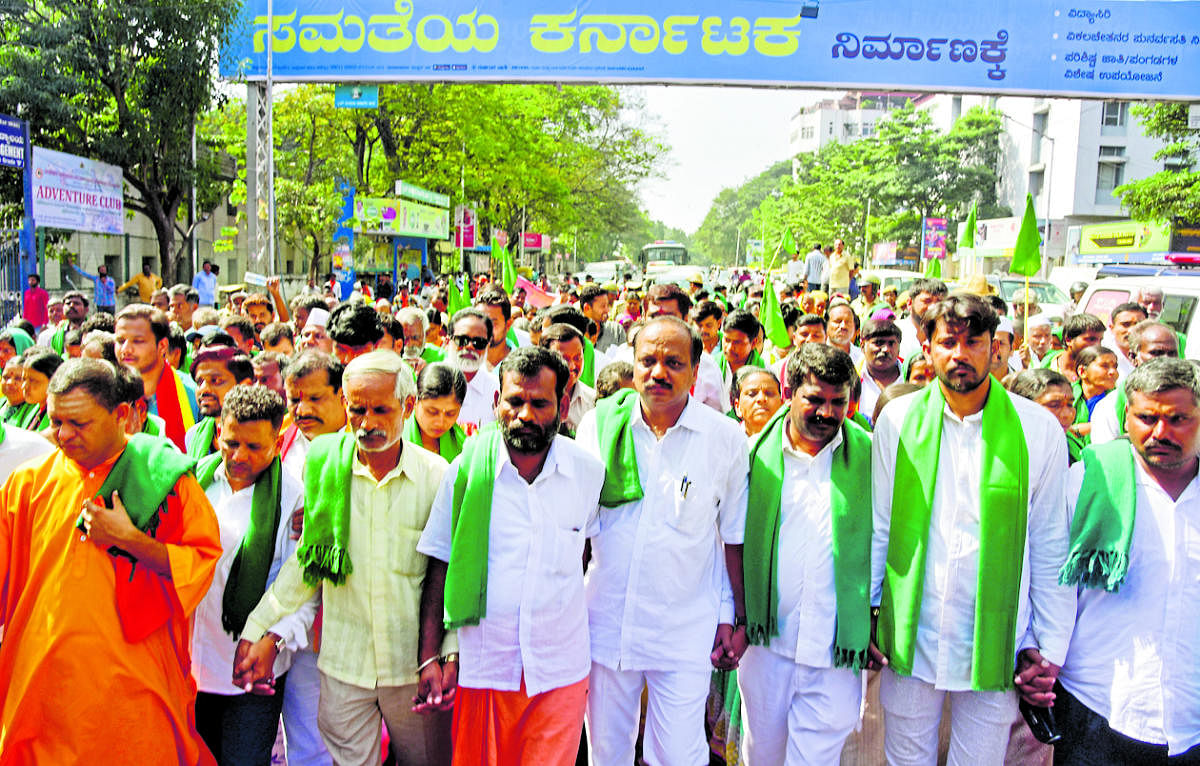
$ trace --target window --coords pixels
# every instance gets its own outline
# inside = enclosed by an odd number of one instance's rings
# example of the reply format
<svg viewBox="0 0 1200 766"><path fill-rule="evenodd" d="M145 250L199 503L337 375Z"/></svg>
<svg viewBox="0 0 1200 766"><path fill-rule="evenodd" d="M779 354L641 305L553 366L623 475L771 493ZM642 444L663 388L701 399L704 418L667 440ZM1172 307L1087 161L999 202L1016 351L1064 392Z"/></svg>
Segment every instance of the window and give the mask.
<svg viewBox="0 0 1200 766"><path fill-rule="evenodd" d="M1044 182L1044 172L1039 171L1029 173L1029 194L1033 196L1035 200L1035 207L1037 204L1037 199L1043 190Z"/></svg>
<svg viewBox="0 0 1200 766"><path fill-rule="evenodd" d="M1163 163L1163 167L1164 171L1175 172L1177 173L1190 171L1192 166L1188 155L1184 154L1164 158Z"/></svg>
<svg viewBox="0 0 1200 766"><path fill-rule="evenodd" d="M815 127L811 126L806 126L801 129L801 140L812 140L815 136Z"/></svg>
<svg viewBox="0 0 1200 766"><path fill-rule="evenodd" d="M1107 127L1125 127L1128 115L1128 102L1118 101L1103 102L1101 121L1102 126Z"/></svg>
<svg viewBox="0 0 1200 766"><path fill-rule="evenodd" d="M843 133L844 137L853 137L857 135L857 123L847 122L843 126Z"/></svg>
<svg viewBox="0 0 1200 766"><path fill-rule="evenodd" d="M1114 146L1100 146L1099 155L1095 203L1099 205L1113 205L1117 204L1112 194L1114 190L1123 183L1125 156L1124 147Z"/></svg>
<svg viewBox="0 0 1200 766"><path fill-rule="evenodd" d="M874 123L864 122L862 125L862 131L861 135L864 137L868 137L874 135L875 131L875 127Z"/></svg>

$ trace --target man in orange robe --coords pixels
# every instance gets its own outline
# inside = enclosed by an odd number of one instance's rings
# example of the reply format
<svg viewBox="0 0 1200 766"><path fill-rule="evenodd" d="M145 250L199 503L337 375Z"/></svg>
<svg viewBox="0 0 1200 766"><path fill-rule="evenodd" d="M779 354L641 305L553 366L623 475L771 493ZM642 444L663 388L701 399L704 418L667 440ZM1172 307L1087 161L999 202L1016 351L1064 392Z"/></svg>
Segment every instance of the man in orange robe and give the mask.
<svg viewBox="0 0 1200 766"><path fill-rule="evenodd" d="M0 651L0 766L35 764L215 764L196 732L194 717L196 686L190 675L189 617L209 586L221 549L216 516L185 461L166 440L139 434L129 438L122 427L130 405L119 401L117 372L108 362L77 358L64 364L50 382L49 413L58 450L19 467L0 490L0 620L5 625Z"/></svg>

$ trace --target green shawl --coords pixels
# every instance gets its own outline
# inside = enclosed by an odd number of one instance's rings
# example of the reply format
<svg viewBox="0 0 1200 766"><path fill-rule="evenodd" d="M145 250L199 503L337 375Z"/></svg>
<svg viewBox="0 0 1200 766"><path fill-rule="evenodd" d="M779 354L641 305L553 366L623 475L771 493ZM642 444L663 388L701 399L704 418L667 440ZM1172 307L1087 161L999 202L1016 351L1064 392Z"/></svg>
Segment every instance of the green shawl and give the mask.
<svg viewBox="0 0 1200 766"><path fill-rule="evenodd" d="M752 349L751 353L744 366L761 367L765 369L769 369L768 365L757 350ZM723 379L724 379L728 371L728 363L721 348L712 355L719 368Z"/></svg>
<svg viewBox="0 0 1200 766"><path fill-rule="evenodd" d="M1037 366L1038 368L1053 369L1053 362L1058 356L1064 353L1064 349L1050 349L1044 357L1043 356Z"/></svg>
<svg viewBox="0 0 1200 766"><path fill-rule="evenodd" d="M12 344L17 355L20 355L35 344L35 339L24 330L18 327L10 327L6 329L10 334L12 338Z"/></svg>
<svg viewBox="0 0 1200 766"><path fill-rule="evenodd" d="M1122 384L1117 386L1115 393L1114 406L1117 427L1116 434L1122 436L1126 434L1126 417L1128 406L1127 395L1125 391L1125 386Z"/></svg>
<svg viewBox="0 0 1200 766"><path fill-rule="evenodd" d="M48 416L45 405L38 405L27 401L25 408L18 414L16 422L14 424L25 430L38 431L48 426Z"/></svg>
<svg viewBox="0 0 1200 766"><path fill-rule="evenodd" d="M222 627L235 638L240 636L249 615L266 591L269 574L275 551L275 540L281 518L281 461L277 456L269 466L257 479L253 491L249 524L230 568L222 599ZM208 490L224 457L219 452L201 459L196 467L197 478L201 488Z"/></svg>
<svg viewBox="0 0 1200 766"><path fill-rule="evenodd" d="M865 668L870 637L870 561L872 532L871 439L867 432L848 420L842 426L843 442L833 451L830 484L830 495L837 616L833 666L858 670ZM785 473L783 443L790 407L784 407L777 413L756 440L750 452L749 489L745 531L744 574L748 641L762 646L778 633L779 576L781 501Z"/></svg>
<svg viewBox="0 0 1200 766"><path fill-rule="evenodd" d="M467 625L476 625L486 616L490 520L498 453L506 448L499 423L493 422L483 427L474 438L469 439L464 446L454 484L452 503L452 525L451 548L444 589L444 623L447 630Z"/></svg>
<svg viewBox="0 0 1200 766"><path fill-rule="evenodd" d="M19 428L24 428L23 423L28 417L29 409L36 406L29 402L25 402L16 406L7 405L3 413L3 419L5 423L10 423Z"/></svg>
<svg viewBox="0 0 1200 766"><path fill-rule="evenodd" d="M351 512L351 488L353 465L356 455L356 439L353 433L339 432L319 436L311 442L304 473L305 501L303 542L296 554L305 582L316 587L324 578L334 585L342 585L353 571L348 549Z"/></svg>
<svg viewBox="0 0 1200 766"><path fill-rule="evenodd" d="M463 451L464 443L467 438L465 431L456 423L451 429L443 434L438 440L439 446L438 454L448 462L452 462ZM421 432L415 415L409 417L405 424L404 431L404 438L411 443L424 448Z"/></svg>
<svg viewBox="0 0 1200 766"><path fill-rule="evenodd" d="M1059 574L1060 584L1117 592L1127 573L1137 498L1135 465L1132 446L1127 439L1122 438L1102 444L1090 446L1083 450L1084 476L1070 531L1071 546L1069 555Z"/></svg>
<svg viewBox="0 0 1200 766"><path fill-rule="evenodd" d="M142 434L135 434L129 437L126 447L114 464L97 493L108 507L112 507L112 495L114 491L118 493L132 522L137 529L152 536L158 527L160 510L176 483L183 474L193 470L194 461L179 452L172 442ZM136 558L114 546L109 548L110 554L123 556L136 563ZM75 524L81 531L85 529L81 512Z"/></svg>
<svg viewBox="0 0 1200 766"><path fill-rule="evenodd" d="M1008 394L993 376L988 378L989 392L982 414L982 463L980 475L980 541L972 665L972 690L1006 690L1013 687L1017 604L1025 544L1028 506L1028 451L1020 422ZM917 393L902 425L895 468L889 541L878 630L878 643L896 673L912 674L924 581L929 530L940 459L940 446L945 399L940 383L934 383Z"/></svg>
<svg viewBox="0 0 1200 766"><path fill-rule="evenodd" d="M187 455L192 459L198 461L211 456L214 452L212 445L217 429L217 418L206 416L196 424L192 433L192 439L187 445Z"/></svg>
<svg viewBox="0 0 1200 766"><path fill-rule="evenodd" d="M1090 415L1087 404L1087 400L1083 392L1082 383L1078 380L1071 383L1072 392L1074 399L1074 405L1076 412L1075 424L1089 423Z"/></svg>
<svg viewBox="0 0 1200 766"><path fill-rule="evenodd" d="M591 341L584 337L584 356L583 365L579 380L590 387L594 388L596 371L595 366L595 348Z"/></svg>
<svg viewBox="0 0 1200 766"><path fill-rule="evenodd" d="M633 418L640 416L640 397L634 389L625 389L596 403L596 420L599 455L607 470L601 492L600 503L602 507L611 508L641 499L644 495L640 480L632 429Z"/></svg>

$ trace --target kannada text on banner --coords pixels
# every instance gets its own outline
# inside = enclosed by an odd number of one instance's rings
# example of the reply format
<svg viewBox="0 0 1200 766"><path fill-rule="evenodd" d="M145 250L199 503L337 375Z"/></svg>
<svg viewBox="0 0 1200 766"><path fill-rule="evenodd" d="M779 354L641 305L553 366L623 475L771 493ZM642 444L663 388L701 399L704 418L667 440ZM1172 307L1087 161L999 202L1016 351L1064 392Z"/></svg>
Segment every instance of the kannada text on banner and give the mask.
<svg viewBox="0 0 1200 766"><path fill-rule="evenodd" d="M251 0L245 6L241 29L224 54L221 71L228 77L264 78L267 38L273 37L273 76L280 80L403 80L568 81L718 83L805 87L831 84L927 90L1189 98L1200 97L1200 0L1100 0L1081 7L1044 0L999 0L987 3L898 2L881 0L666 0L647 8L627 0L445 0L273 0L273 36L267 32L266 0Z"/></svg>

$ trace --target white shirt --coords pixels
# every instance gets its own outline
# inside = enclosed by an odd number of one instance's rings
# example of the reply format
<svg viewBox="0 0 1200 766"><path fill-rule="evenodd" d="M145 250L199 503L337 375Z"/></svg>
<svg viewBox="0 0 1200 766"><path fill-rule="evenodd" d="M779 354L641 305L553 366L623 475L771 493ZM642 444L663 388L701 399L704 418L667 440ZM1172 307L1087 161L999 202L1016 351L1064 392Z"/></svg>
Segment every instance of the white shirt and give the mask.
<svg viewBox="0 0 1200 766"><path fill-rule="evenodd" d="M902 335L898 353L901 360L908 360L922 351L922 343L918 329L913 320L913 316L896 321Z"/></svg>
<svg viewBox="0 0 1200 766"><path fill-rule="evenodd" d="M876 380L872 377L868 368L864 366L861 378L862 385L858 409L869 420L873 422L873 418L878 399L882 393L883 389ZM902 378L898 376L892 383L904 382Z"/></svg>
<svg viewBox="0 0 1200 766"><path fill-rule="evenodd" d="M584 415L596 407L596 390L578 380L570 396L569 409L565 420L572 431L577 431Z"/></svg>
<svg viewBox="0 0 1200 766"><path fill-rule="evenodd" d="M245 693L232 684L232 671L238 638L227 633L222 626L223 596L231 567L249 526L254 485L234 492L229 485L223 464L218 467L206 494L216 513L223 552L217 563L211 585L196 609L193 621L192 671L199 691L223 695L235 695ZM274 544L274 552L266 584L274 582L284 561L293 554L297 545L289 533L292 513L303 506L303 486L288 471L281 471L281 513ZM291 666L292 652L308 645L307 626L315 617L317 602L315 598L294 614L282 618L270 630L286 640L285 648L278 654L274 666L275 676L281 675Z"/></svg>
<svg viewBox="0 0 1200 766"><path fill-rule="evenodd" d="M1105 395L1094 407L1089 421L1092 425L1090 437L1090 444L1100 444L1112 441L1120 436L1116 408L1117 395Z"/></svg>
<svg viewBox="0 0 1200 766"><path fill-rule="evenodd" d="M721 543L737 545L743 542L747 493L748 444L740 424L691 398L674 426L659 441L641 416L633 418L632 431L644 498L618 507L602 509L590 532L593 556L586 579L593 661L618 670L671 670L711 668L709 657L718 621L732 624L733 606ZM579 445L599 456L596 411L586 414L577 435Z"/></svg>
<svg viewBox="0 0 1200 766"><path fill-rule="evenodd" d="M458 424L464 427L468 435L472 435L482 426L495 420L494 408L496 396L500 390L499 379L495 372L481 368L468 382L466 395L457 420Z"/></svg>
<svg viewBox="0 0 1200 766"><path fill-rule="evenodd" d="M47 439L39 433L21 429L9 424L4 429L4 438L0 445L0 484L2 484L15 469L24 463L43 456L55 449L54 445Z"/></svg>
<svg viewBox="0 0 1200 766"><path fill-rule="evenodd" d="M803 281L806 271L806 264L805 259L798 257L789 262L787 268L787 279L789 286Z"/></svg>
<svg viewBox="0 0 1200 766"><path fill-rule="evenodd" d="M283 468L299 480L303 481L307 456L312 442L297 428L296 436L287 452L281 458Z"/></svg>
<svg viewBox="0 0 1200 766"><path fill-rule="evenodd" d="M979 574L980 477L982 458L982 411L960 420L947 406L944 410L939 458L939 479L935 486L926 557L923 594L918 621L913 676L940 689L953 691L970 690L975 608ZM1029 497L1026 539L1017 604L1016 651L1033 646L1049 661L1060 665L1065 658L1074 611L1074 590L1057 585L1058 570L1068 555L1069 525L1065 509L1066 442L1060 423L1040 405L1012 395L1028 451ZM911 394L892 401L881 414L873 434L873 478L874 529L872 552L872 604L879 605L887 556L894 477L901 425L917 397Z"/></svg>
<svg viewBox="0 0 1200 766"><path fill-rule="evenodd" d="M1176 502L1136 463L1137 501L1127 577L1116 594L1093 588L1079 589L1075 628L1066 662L1059 677L1065 688L1118 732L1144 742L1167 744L1170 756L1182 753L1200 743L1200 669L1195 660L1200 644L1200 479L1192 479ZM1068 512L1073 517L1083 478L1083 462L1074 464L1069 472Z"/></svg>
<svg viewBox="0 0 1200 766"><path fill-rule="evenodd" d="M771 638L768 646L770 650L809 667L822 668L832 667L832 656L835 637L837 604L833 553L831 500L830 496L832 455L843 440L840 428L832 442L812 457L792 445L790 435L785 428L783 443L784 478L782 487L778 564L779 614L779 635Z"/></svg>
<svg viewBox="0 0 1200 766"><path fill-rule="evenodd" d="M823 281L828 258L819 250L814 249L807 254L805 258L805 271L810 291L816 289Z"/></svg>
<svg viewBox="0 0 1200 766"><path fill-rule="evenodd" d="M707 352L702 352L697 371L697 379L692 394L693 398L722 414L726 413L730 408L729 402L720 369L712 355Z"/></svg>
<svg viewBox="0 0 1200 766"><path fill-rule="evenodd" d="M506 448L496 456L497 472L493 491L488 543L486 616L477 625L458 628L460 659L459 682L463 687L518 691L523 673L529 697L575 683L588 676L591 663L584 592L582 557L587 527L594 523L605 473L603 464L571 440L561 436L554 439L541 472L530 485L524 480L512 464ZM462 458L456 458L443 478L417 551L448 563L451 551L453 490Z"/></svg>

